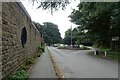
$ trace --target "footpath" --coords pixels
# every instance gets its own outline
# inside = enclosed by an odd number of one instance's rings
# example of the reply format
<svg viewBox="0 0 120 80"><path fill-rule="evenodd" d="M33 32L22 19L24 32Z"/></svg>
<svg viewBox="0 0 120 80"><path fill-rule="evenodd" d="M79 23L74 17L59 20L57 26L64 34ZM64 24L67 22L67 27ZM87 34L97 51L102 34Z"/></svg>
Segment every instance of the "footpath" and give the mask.
<svg viewBox="0 0 120 80"><path fill-rule="evenodd" d="M48 51L45 47L45 52L41 55L42 56L38 58L36 62L32 67L32 68L29 73L29 77L30 79L35 78L57 78L56 73L55 75L55 71L52 64L50 57L48 53Z"/></svg>

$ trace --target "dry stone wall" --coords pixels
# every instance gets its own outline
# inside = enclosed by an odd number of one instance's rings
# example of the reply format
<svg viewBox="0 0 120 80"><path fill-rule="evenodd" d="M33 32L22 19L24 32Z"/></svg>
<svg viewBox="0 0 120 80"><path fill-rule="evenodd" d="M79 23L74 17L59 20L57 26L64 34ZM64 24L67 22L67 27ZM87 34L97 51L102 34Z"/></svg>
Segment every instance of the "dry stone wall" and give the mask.
<svg viewBox="0 0 120 80"><path fill-rule="evenodd" d="M1 46L2 46L2 77L6 77L10 75L12 73L18 68L20 64L24 62L27 57L29 57L34 56L36 52L38 47L40 44L42 40L39 33L32 22L30 17L29 15L23 6L20 2L3 2L2 5L2 31L0 33L2 32L2 38L0 38L0 42L2 45L0 45Z"/></svg>

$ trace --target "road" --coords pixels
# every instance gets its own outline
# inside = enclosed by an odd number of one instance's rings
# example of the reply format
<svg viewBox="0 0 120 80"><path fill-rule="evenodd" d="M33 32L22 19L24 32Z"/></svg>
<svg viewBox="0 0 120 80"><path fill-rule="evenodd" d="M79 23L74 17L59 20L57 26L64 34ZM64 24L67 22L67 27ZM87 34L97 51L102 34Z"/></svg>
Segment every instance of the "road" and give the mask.
<svg viewBox="0 0 120 80"><path fill-rule="evenodd" d="M58 49L54 47L48 47L49 50L51 55L53 56L55 60L62 72L65 78L118 78L118 65L117 61L113 61L100 58L96 58L98 57L88 55L87 52L91 51L89 50L68 50Z"/></svg>

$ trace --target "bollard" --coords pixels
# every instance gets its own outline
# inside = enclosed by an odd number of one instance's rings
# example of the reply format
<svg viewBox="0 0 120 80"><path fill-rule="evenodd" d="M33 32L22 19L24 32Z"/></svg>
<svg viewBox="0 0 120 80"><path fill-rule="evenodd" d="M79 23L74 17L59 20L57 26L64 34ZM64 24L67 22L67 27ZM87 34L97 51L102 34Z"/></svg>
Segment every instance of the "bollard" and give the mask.
<svg viewBox="0 0 120 80"><path fill-rule="evenodd" d="M107 55L106 50L105 52L105 58Z"/></svg>
<svg viewBox="0 0 120 80"><path fill-rule="evenodd" d="M96 55L96 49L94 52L94 55Z"/></svg>

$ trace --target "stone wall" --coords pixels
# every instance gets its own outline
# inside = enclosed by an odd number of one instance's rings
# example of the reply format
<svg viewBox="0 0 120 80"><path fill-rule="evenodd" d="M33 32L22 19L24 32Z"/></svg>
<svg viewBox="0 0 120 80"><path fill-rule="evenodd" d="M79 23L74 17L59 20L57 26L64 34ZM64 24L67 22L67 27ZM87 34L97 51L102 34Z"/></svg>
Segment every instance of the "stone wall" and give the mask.
<svg viewBox="0 0 120 80"><path fill-rule="evenodd" d="M1 18L2 14L2 2L0 2L0 78L1 80L2 72L2 16Z"/></svg>
<svg viewBox="0 0 120 80"><path fill-rule="evenodd" d="M20 2L3 2L2 5L2 77L6 77L10 75L12 73L18 68L20 64L24 62L27 57L31 57L31 56L35 55L36 52L38 47L39 46L41 42L41 38L39 33L32 22L30 17L29 15L23 6ZM23 41L23 46L22 44Z"/></svg>

